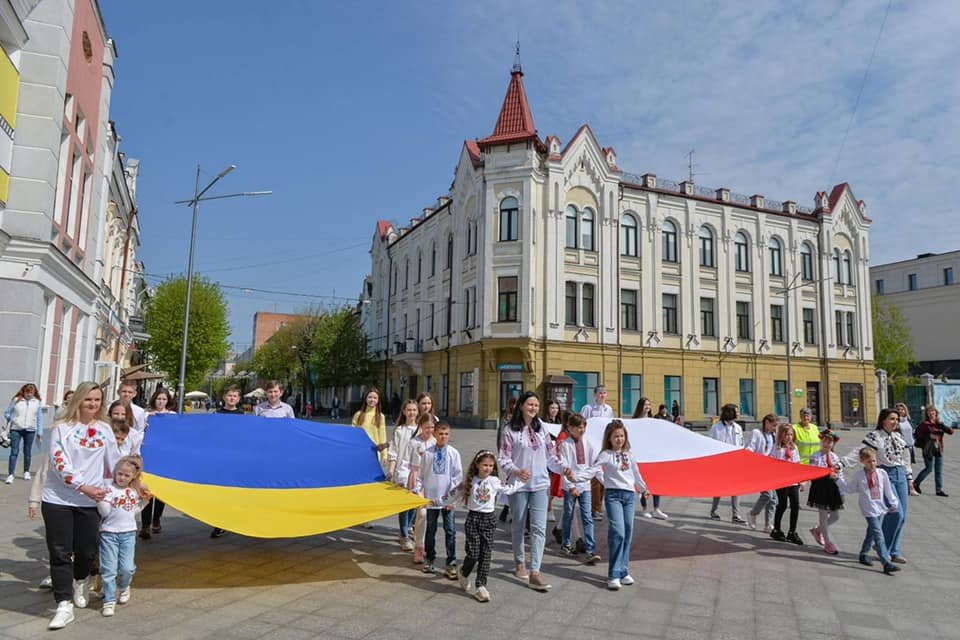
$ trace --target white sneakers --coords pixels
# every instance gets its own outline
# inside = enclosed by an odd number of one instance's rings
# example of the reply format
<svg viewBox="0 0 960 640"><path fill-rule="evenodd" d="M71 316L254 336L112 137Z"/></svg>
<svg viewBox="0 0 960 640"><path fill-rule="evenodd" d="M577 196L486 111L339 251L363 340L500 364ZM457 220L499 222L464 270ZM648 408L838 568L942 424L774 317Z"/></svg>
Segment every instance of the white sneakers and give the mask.
<svg viewBox="0 0 960 640"><path fill-rule="evenodd" d="M607 589L615 591L621 589L621 580L615 578L613 579L609 579L607 583Z"/></svg>
<svg viewBox="0 0 960 640"><path fill-rule="evenodd" d="M9 474L4 483L9 485L12 484L15 478L13 474Z"/></svg>
<svg viewBox="0 0 960 640"><path fill-rule="evenodd" d="M52 579L49 575L43 578L39 584L39 588L45 588L49 589L53 587Z"/></svg>
<svg viewBox="0 0 960 640"><path fill-rule="evenodd" d="M400 539L400 546L401 550L405 552L409 552L414 550L414 546L413 541L406 537Z"/></svg>
<svg viewBox="0 0 960 640"><path fill-rule="evenodd" d="M29 471L25 471L23 475L23 479L26 481L32 480L31 479L31 475Z"/></svg>
<svg viewBox="0 0 960 640"><path fill-rule="evenodd" d="M627 575L620 579L621 584L625 586L630 586L634 584L635 580L629 575Z"/></svg>
<svg viewBox="0 0 960 640"><path fill-rule="evenodd" d="M488 591L485 586L479 586L474 595L475 599L480 602L490 602L490 595Z"/></svg>
<svg viewBox="0 0 960 640"><path fill-rule="evenodd" d="M72 602L68 601L62 601L58 603L56 613L48 625L48 629L55 630L64 628L68 624L74 621L74 606Z"/></svg>
<svg viewBox="0 0 960 640"><path fill-rule="evenodd" d="M131 587L127 587L120 590L118 596L118 604L125 604L129 602L131 595Z"/></svg>
<svg viewBox="0 0 960 640"><path fill-rule="evenodd" d="M653 514L656 518L661 520L665 520L669 519L669 516L662 511L661 509L657 508L656 507Z"/></svg>
<svg viewBox="0 0 960 640"><path fill-rule="evenodd" d="M651 519L653 518L653 513L647 510L642 510L642 515L644 518Z"/></svg>
<svg viewBox="0 0 960 640"><path fill-rule="evenodd" d="M73 585L74 589L73 600L73 604L78 608L85 608L88 603L89 582L87 578L82 580L74 580Z"/></svg>
<svg viewBox="0 0 960 640"><path fill-rule="evenodd" d="M115 613L115 604L117 603L111 602L104 602L102 608L102 616L107 617L112 617Z"/></svg>

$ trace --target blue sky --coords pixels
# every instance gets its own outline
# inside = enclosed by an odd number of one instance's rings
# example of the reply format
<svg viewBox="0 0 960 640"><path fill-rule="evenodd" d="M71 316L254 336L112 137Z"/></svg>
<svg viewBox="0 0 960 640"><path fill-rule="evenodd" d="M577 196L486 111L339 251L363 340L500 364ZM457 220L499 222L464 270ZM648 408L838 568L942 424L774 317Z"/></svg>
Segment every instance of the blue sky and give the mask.
<svg viewBox="0 0 960 640"><path fill-rule="evenodd" d="M893 2L848 136L840 148L888 4L887 0L794 3L492 2L225 2L100 0L107 27L119 50L111 112L127 155L142 159L138 195L146 270L153 275L186 271L190 210L171 204L192 194L195 166L200 161L207 181L230 163L239 167L214 190L221 193L272 188L274 196L213 202L201 208L197 270L224 285L303 294L298 296L227 289L236 348L249 347L253 313L258 310L296 311L310 304L332 304L355 298L369 266L368 250L377 218L406 222L448 189L463 139L486 136L492 129L508 82L514 41L519 34L526 87L538 131L568 141L582 123L590 124L602 145L615 147L623 170L675 179L686 177L686 153L694 148L698 184L811 205L815 192L847 180L873 217L871 261L875 264L960 248L953 182L960 173L960 14L949 1Z"/></svg>

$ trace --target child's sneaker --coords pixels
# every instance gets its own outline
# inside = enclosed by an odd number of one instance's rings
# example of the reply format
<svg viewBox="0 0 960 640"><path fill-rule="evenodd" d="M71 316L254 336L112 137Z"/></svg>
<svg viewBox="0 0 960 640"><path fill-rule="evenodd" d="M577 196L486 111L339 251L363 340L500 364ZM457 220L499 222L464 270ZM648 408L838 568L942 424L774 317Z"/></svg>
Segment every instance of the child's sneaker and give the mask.
<svg viewBox="0 0 960 640"><path fill-rule="evenodd" d="M614 591L621 589L621 583L620 579L614 578L608 580L607 585L607 589Z"/></svg>
<svg viewBox="0 0 960 640"><path fill-rule="evenodd" d="M571 546L567 545L562 545L560 549L562 554L567 556L571 556L575 555L575 551Z"/></svg>
<svg viewBox="0 0 960 640"><path fill-rule="evenodd" d="M644 518L651 519L653 518L653 514L649 510L645 509L642 511L642 515Z"/></svg>
<svg viewBox="0 0 960 640"><path fill-rule="evenodd" d="M436 574L437 572L434 565L432 561L426 561L421 569L423 573L430 574Z"/></svg>
<svg viewBox="0 0 960 640"><path fill-rule="evenodd" d="M901 570L897 565L890 563L883 566L883 571L885 575L890 575Z"/></svg>
<svg viewBox="0 0 960 640"><path fill-rule="evenodd" d="M459 576L459 571L457 565L452 564L446 566L445 571L445 577L450 580L458 580Z"/></svg>
<svg viewBox="0 0 960 640"><path fill-rule="evenodd" d="M425 552L424 547L420 546L417 546L414 551L413 564L423 564L424 560L424 556Z"/></svg>
<svg viewBox="0 0 960 640"><path fill-rule="evenodd" d="M873 561L865 554L861 554L859 557L859 563L866 566L873 566Z"/></svg>
<svg viewBox="0 0 960 640"><path fill-rule="evenodd" d="M634 584L635 580L629 575L627 575L620 579L622 585L626 586L630 586Z"/></svg>
<svg viewBox="0 0 960 640"><path fill-rule="evenodd" d="M115 602L104 602L102 608L102 616L107 617L112 617L115 613Z"/></svg>
<svg viewBox="0 0 960 640"><path fill-rule="evenodd" d="M408 537L403 537L400 541L400 547L402 551L407 552L414 550L414 546L412 541Z"/></svg>
<svg viewBox="0 0 960 640"><path fill-rule="evenodd" d="M490 595L488 591L485 586L481 586L477 588L474 596L477 601L485 603L490 601Z"/></svg>
<svg viewBox="0 0 960 640"><path fill-rule="evenodd" d="M831 555L839 555L839 550L832 542L824 545L824 553Z"/></svg>
<svg viewBox="0 0 960 640"><path fill-rule="evenodd" d="M811 534L818 544L823 545L825 544L824 538L821 531L819 527L814 527L809 530Z"/></svg>
<svg viewBox="0 0 960 640"><path fill-rule="evenodd" d="M595 552L592 553L589 553L586 562L586 564L593 566L597 564L602 558Z"/></svg>
<svg viewBox="0 0 960 640"><path fill-rule="evenodd" d="M39 584L39 588L44 588L51 589L53 585L52 583L52 579L49 575L43 578Z"/></svg>
<svg viewBox="0 0 960 640"><path fill-rule="evenodd" d="M655 508L653 514L655 518L662 520L668 520L669 516L659 508Z"/></svg>
<svg viewBox="0 0 960 640"><path fill-rule="evenodd" d="M120 590L118 596L118 604L124 604L128 603L131 597L131 588L129 586Z"/></svg>
<svg viewBox="0 0 960 640"><path fill-rule="evenodd" d="M32 480L31 479L31 475L29 471L25 471L23 475L23 479L26 481Z"/></svg>
<svg viewBox="0 0 960 640"><path fill-rule="evenodd" d="M70 600L58 602L58 606L54 616L48 625L48 629L53 630L62 629L68 624L74 621L74 605Z"/></svg>

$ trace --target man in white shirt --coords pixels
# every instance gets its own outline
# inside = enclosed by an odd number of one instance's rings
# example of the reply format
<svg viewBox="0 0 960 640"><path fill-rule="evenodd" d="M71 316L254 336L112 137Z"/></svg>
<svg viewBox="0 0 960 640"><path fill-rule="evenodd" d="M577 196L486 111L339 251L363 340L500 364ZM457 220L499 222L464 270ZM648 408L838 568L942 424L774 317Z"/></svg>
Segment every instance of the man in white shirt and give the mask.
<svg viewBox="0 0 960 640"><path fill-rule="evenodd" d="M294 412L291 406L281 400L283 389L279 382L272 380L265 385L266 401L257 404L254 411L255 415L270 418L295 418Z"/></svg>
<svg viewBox="0 0 960 640"><path fill-rule="evenodd" d="M146 414L145 410L134 403L133 400L137 393L136 384L132 381L121 381L118 390L118 398L126 405L130 405L133 415L134 421L133 428L142 434L146 427Z"/></svg>
<svg viewBox="0 0 960 640"><path fill-rule="evenodd" d="M600 384L594 388L594 402L584 405L580 412L583 417L587 419L594 417L612 419L614 418L614 412L612 407L606 403L608 392L604 385ZM594 520L603 520L603 504L604 489L603 484L594 477L591 481L591 505L592 515Z"/></svg>

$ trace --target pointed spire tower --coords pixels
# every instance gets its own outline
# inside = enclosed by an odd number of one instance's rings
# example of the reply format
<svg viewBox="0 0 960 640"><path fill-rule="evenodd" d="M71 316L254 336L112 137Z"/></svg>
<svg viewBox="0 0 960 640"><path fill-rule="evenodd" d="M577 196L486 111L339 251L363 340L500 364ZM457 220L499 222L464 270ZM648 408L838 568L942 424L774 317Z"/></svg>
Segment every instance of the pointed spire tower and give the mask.
<svg viewBox="0 0 960 640"><path fill-rule="evenodd" d="M536 130L522 79L523 75L520 59L519 44L519 39L516 46L514 63L511 72L511 78L493 133L489 136L478 141L481 147L527 141L533 141L540 142Z"/></svg>

